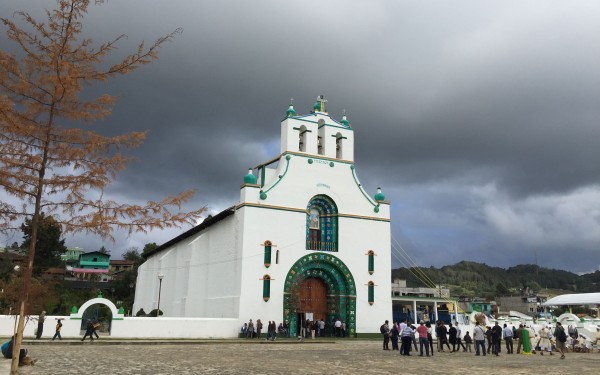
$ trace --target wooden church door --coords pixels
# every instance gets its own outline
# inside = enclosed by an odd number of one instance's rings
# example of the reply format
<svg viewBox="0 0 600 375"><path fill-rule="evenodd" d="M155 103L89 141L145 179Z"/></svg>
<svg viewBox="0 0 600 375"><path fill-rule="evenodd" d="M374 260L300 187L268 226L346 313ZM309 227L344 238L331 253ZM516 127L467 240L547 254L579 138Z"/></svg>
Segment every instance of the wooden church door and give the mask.
<svg viewBox="0 0 600 375"><path fill-rule="evenodd" d="M298 303L297 308L299 320L306 320L312 313L313 321L321 320L322 319L327 321L327 287L323 280L316 278L308 278L301 281L298 288ZM303 325L301 321L298 322L298 327L302 327Z"/></svg>

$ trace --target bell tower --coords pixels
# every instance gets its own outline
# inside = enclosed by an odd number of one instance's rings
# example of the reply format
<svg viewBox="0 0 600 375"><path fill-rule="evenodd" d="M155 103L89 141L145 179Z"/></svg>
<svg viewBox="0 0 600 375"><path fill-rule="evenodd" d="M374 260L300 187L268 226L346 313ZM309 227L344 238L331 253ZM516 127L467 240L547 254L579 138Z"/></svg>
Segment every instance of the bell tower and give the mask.
<svg viewBox="0 0 600 375"><path fill-rule="evenodd" d="M281 123L281 153L290 152L307 154L332 159L338 159L353 162L354 153L353 130L349 124L345 113L340 121L333 119L329 114L326 108L327 101L323 95L319 95L310 113L305 115L297 115L292 100L291 100L284 119Z"/></svg>

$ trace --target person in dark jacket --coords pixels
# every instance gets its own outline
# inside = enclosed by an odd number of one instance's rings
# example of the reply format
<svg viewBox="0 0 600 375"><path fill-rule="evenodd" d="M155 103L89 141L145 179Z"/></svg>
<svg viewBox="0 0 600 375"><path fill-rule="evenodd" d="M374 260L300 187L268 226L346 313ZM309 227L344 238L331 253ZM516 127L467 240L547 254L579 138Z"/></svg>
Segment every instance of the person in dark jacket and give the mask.
<svg viewBox="0 0 600 375"><path fill-rule="evenodd" d="M495 324L491 331L492 331L492 335L493 353L498 357L501 349L502 327L499 326L498 322L495 322Z"/></svg>
<svg viewBox="0 0 600 375"><path fill-rule="evenodd" d="M85 339L88 335L90 337L90 341L94 342L93 335L94 329L93 324L91 320L88 320L86 327L86 331L83 338L82 337L81 341L85 341Z"/></svg>
<svg viewBox="0 0 600 375"><path fill-rule="evenodd" d="M457 330L451 323L448 332L449 338L449 342L452 346L452 348L451 352L454 352L458 350L456 350L457 340Z"/></svg>
<svg viewBox="0 0 600 375"><path fill-rule="evenodd" d="M487 326L487 331L486 329L485 334L487 341L488 346L487 350L488 355L492 349L492 332L491 327Z"/></svg>
<svg viewBox="0 0 600 375"><path fill-rule="evenodd" d="M383 350L389 350L390 333L389 322L387 319L384 324L380 327L380 331L383 336Z"/></svg>
<svg viewBox="0 0 600 375"><path fill-rule="evenodd" d="M400 334L399 329L399 325L396 321L396 323L392 325L392 327L390 331L390 335L392 344L392 350L399 350L399 346L398 343Z"/></svg>
<svg viewBox="0 0 600 375"><path fill-rule="evenodd" d="M448 339L447 335L448 331L443 321L439 321L439 326L438 341L440 341L440 349L439 351L443 352L443 349L444 343L450 352L451 349L448 343Z"/></svg>

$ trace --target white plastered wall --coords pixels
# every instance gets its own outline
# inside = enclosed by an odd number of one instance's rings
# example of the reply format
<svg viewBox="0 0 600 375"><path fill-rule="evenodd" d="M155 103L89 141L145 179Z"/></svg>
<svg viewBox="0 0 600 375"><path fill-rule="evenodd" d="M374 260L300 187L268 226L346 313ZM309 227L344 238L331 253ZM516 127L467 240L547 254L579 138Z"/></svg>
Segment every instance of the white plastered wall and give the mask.
<svg viewBox="0 0 600 375"><path fill-rule="evenodd" d="M159 282L157 274L163 274L161 293L161 310L165 316L178 317L229 318L237 318L239 307L241 260L239 250L239 234L236 213L214 224L203 231L184 239L176 244L153 255L138 269L138 276L135 301L133 311L137 312L142 306L147 314L157 307Z"/></svg>

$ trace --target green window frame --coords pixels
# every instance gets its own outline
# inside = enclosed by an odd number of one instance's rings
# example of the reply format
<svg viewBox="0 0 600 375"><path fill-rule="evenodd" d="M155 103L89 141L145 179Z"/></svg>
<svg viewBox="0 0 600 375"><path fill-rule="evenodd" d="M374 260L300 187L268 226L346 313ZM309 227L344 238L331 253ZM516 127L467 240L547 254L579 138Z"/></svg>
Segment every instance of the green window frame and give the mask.
<svg viewBox="0 0 600 375"><path fill-rule="evenodd" d="M266 302L268 302L270 298L270 286L271 278L268 274L264 275L262 279L263 281L263 300Z"/></svg>
<svg viewBox="0 0 600 375"><path fill-rule="evenodd" d="M374 301L374 286L375 286L374 282L370 281L368 283L368 301L369 305L373 305Z"/></svg>
<svg viewBox="0 0 600 375"><path fill-rule="evenodd" d="M272 243L272 242L267 240L268 241L265 241L263 245L264 247L264 266L267 268L269 268L271 264Z"/></svg>
<svg viewBox="0 0 600 375"><path fill-rule="evenodd" d="M368 256L368 272L371 276L374 272L374 258L375 254L373 250L369 250L367 254Z"/></svg>

